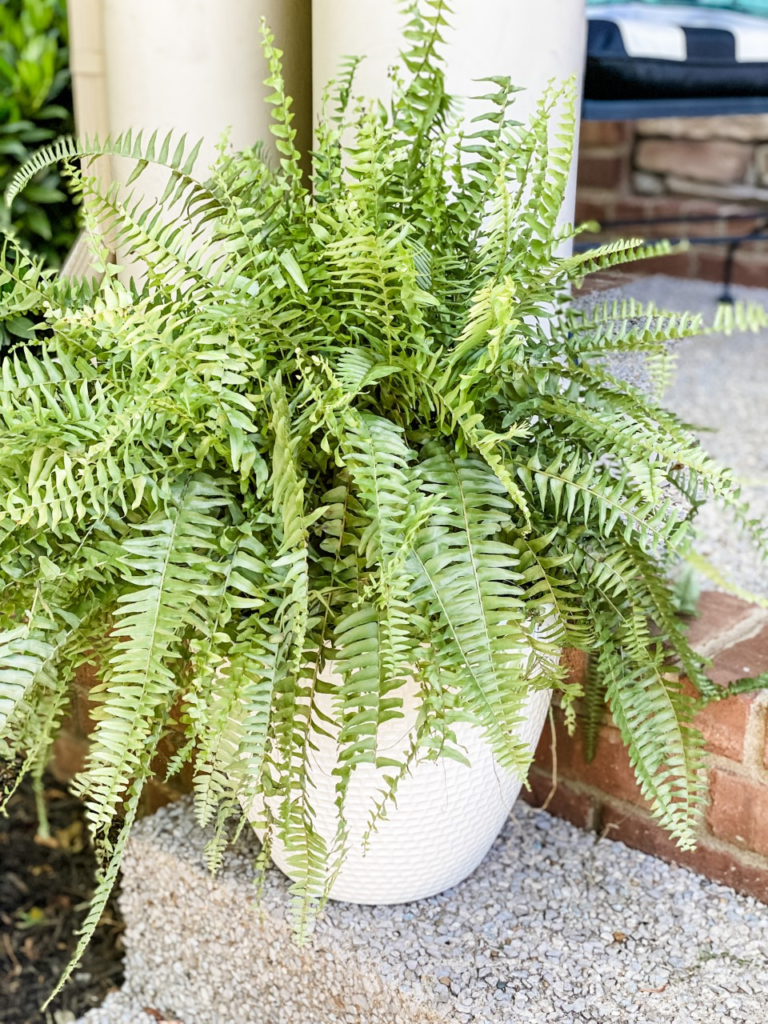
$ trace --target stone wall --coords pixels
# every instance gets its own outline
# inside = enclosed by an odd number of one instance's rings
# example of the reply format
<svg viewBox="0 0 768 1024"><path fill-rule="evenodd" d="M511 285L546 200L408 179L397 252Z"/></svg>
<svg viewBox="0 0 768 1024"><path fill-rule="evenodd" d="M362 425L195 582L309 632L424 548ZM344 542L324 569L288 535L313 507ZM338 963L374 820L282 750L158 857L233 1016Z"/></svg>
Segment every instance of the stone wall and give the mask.
<svg viewBox="0 0 768 1024"><path fill-rule="evenodd" d="M706 243L692 245L688 252L675 254L652 266L654 271L721 281L727 244L717 241L728 236L747 233L759 226L761 211L768 217L768 115L746 115L730 117L653 119L634 122L583 122L580 146L577 219L603 222L647 220L668 217L716 217L714 221L687 220L681 224L642 225L634 223L615 228L605 228L597 238L627 237L707 239ZM744 244L734 262L734 281L745 285L768 286L768 238ZM726 216L743 215L743 219L728 222Z"/></svg>
<svg viewBox="0 0 768 1024"><path fill-rule="evenodd" d="M554 708L554 730L546 726L530 777L531 790L523 797L534 806L545 806L554 815L662 858L685 865L710 878L768 903L768 692L733 697L711 705L698 716L696 723L705 738L709 772L708 799L699 845L696 850L682 853L654 821L635 781L628 756L617 729L606 719L600 734L596 756L590 764L586 762L581 738L567 736L561 710ZM699 617L692 622L690 640L711 661L710 678L722 685L742 677L768 672L768 612L730 596L713 592L703 594ZM573 672L583 673L584 663L574 658Z"/></svg>

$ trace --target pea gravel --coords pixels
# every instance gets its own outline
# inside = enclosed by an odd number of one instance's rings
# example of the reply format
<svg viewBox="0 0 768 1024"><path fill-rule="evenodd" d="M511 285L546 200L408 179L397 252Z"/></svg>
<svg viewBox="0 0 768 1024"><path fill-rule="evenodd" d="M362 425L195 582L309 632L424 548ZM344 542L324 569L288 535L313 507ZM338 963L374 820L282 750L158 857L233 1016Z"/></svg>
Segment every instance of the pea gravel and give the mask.
<svg viewBox="0 0 768 1024"><path fill-rule="evenodd" d="M441 1021L579 1024L613 1022L640 1024L763 1024L768 1018L768 908L683 869L577 829L519 803L489 856L470 880L448 893L415 904L373 908L329 903L308 948L293 946L286 921L287 883L276 871L269 872L260 908L253 909L253 859L258 849L254 836L245 834L212 881L201 861L206 836L196 827L187 798L137 825L126 854L122 902L127 924L126 985L83 1019L81 1024L157 1024L158 1019L189 1024L424 1024Z"/></svg>

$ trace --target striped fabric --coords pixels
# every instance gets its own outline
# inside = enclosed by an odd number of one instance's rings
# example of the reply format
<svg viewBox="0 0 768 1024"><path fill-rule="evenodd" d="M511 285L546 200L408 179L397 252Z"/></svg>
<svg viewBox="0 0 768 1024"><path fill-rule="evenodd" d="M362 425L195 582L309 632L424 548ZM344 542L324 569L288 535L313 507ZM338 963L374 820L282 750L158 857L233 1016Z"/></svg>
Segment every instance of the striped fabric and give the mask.
<svg viewBox="0 0 768 1024"><path fill-rule="evenodd" d="M614 2L590 7L587 73L585 92L587 98L605 100L644 98L750 96L768 97L768 20L730 11L676 5Z"/></svg>
<svg viewBox="0 0 768 1024"><path fill-rule="evenodd" d="M768 0L641 0L645 4L657 6L661 5L688 6L709 9L723 9L748 14L768 17ZM617 0L587 0L588 6L597 6L616 5ZM626 4L638 1L636 0L618 0L618 2Z"/></svg>

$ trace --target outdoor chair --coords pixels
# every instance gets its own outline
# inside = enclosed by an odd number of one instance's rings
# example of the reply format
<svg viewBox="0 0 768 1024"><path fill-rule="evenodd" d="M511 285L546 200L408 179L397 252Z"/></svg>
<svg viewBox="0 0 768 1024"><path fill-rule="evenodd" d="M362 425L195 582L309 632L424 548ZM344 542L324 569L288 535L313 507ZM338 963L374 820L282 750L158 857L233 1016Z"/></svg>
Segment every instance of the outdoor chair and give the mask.
<svg viewBox="0 0 768 1024"><path fill-rule="evenodd" d="M768 18L747 14L743 10L768 12L768 0L736 0L732 3L669 5L649 0L645 2L593 3L589 10L587 60L582 116L586 121L633 120L644 118L720 116L768 113ZM694 244L727 244L728 252L724 267L723 301L731 302L731 279L734 256L742 243L768 234L768 211L761 210L726 216L673 217L603 222L606 228L728 220L758 222L750 232L721 237L699 237L688 240Z"/></svg>

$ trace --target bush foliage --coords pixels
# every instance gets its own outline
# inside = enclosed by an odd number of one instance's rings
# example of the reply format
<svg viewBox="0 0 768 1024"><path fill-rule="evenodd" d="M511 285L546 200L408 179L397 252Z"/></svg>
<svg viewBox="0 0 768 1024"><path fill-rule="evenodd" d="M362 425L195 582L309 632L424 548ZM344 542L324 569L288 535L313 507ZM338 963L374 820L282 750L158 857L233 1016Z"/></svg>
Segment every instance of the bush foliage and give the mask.
<svg viewBox="0 0 768 1024"><path fill-rule="evenodd" d="M66 6L64 0L0 0L0 190L5 191L16 172L42 143L72 131L73 123L70 83ZM20 245L45 259L50 266L58 267L74 241L76 230L76 208L65 187L60 170L49 167L40 171L11 208L0 206L0 229L13 231Z"/></svg>

